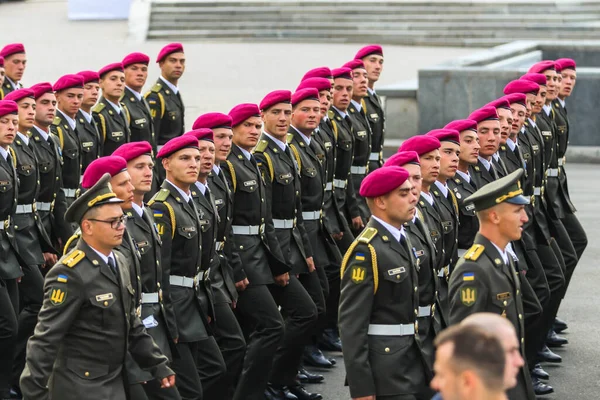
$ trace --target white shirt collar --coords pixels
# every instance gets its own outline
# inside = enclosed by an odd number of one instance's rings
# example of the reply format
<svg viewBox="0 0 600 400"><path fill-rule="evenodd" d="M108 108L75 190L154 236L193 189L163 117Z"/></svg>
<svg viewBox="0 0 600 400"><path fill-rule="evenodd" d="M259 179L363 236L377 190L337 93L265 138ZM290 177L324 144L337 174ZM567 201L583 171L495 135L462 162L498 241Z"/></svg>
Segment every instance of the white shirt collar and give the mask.
<svg viewBox="0 0 600 400"><path fill-rule="evenodd" d="M107 256L101 253L97 250L88 244L89 247L95 252L96 252L99 257L108 265L108 262L109 258L112 258L114 262L115 260L115 258L113 252L112 252ZM116 266L116 261L115 264Z"/></svg>
<svg viewBox="0 0 600 400"><path fill-rule="evenodd" d="M547 116L549 116L552 108L551 105L546 104L542 107Z"/></svg>
<svg viewBox="0 0 600 400"><path fill-rule="evenodd" d="M400 229L399 229L393 226L379 218L375 216L370 216L386 228L394 237L398 242L400 242L401 236L405 236L404 229L403 225Z"/></svg>
<svg viewBox="0 0 600 400"><path fill-rule="evenodd" d="M343 118L344 118L349 115L347 113L342 111L338 109L334 106L332 105L331 107L335 109L342 117Z"/></svg>
<svg viewBox="0 0 600 400"><path fill-rule="evenodd" d="M520 132L524 134L526 133L525 125L524 127L523 125Z"/></svg>
<svg viewBox="0 0 600 400"><path fill-rule="evenodd" d="M448 189L449 191L447 184L445 184L439 181L436 181L434 182L438 188L443 194L446 199L448 196Z"/></svg>
<svg viewBox="0 0 600 400"><path fill-rule="evenodd" d="M2 155L2 156L6 161L7 159L8 153L7 149L6 151L3 147L0 147L0 155Z"/></svg>
<svg viewBox="0 0 600 400"><path fill-rule="evenodd" d="M492 156L494 160L498 162L500 158L499 154L498 153L494 153Z"/></svg>
<svg viewBox="0 0 600 400"><path fill-rule="evenodd" d="M491 164L490 161L487 160L480 156L478 156L479 161L481 161L481 162L488 172L489 171L490 171Z"/></svg>
<svg viewBox="0 0 600 400"><path fill-rule="evenodd" d="M141 101L142 96L141 93L138 92L127 86L126 85L127 89L128 89L132 92L139 102L140 101Z"/></svg>
<svg viewBox="0 0 600 400"><path fill-rule="evenodd" d="M202 183L198 181L196 181L195 184L198 189L202 194L202 195L206 195L205 194L207 187Z"/></svg>
<svg viewBox="0 0 600 400"><path fill-rule="evenodd" d="M563 108L565 108L566 104L566 101L561 99L557 97L557 99Z"/></svg>
<svg viewBox="0 0 600 400"><path fill-rule="evenodd" d="M427 200L429 204L433 206L434 202L434 199L432 195L421 191L421 195Z"/></svg>
<svg viewBox="0 0 600 400"><path fill-rule="evenodd" d="M181 189L175 185L167 179L165 179L165 181L172 185L181 195L185 201L185 202L189 202L190 198L190 194L185 192Z"/></svg>
<svg viewBox="0 0 600 400"><path fill-rule="evenodd" d="M141 207L135 203L132 202L132 206L133 210L137 213L139 217L142 217L143 215L143 206Z"/></svg>
<svg viewBox="0 0 600 400"><path fill-rule="evenodd" d="M351 99L351 102L359 112L362 111L362 105L354 100L355 99Z"/></svg>
<svg viewBox="0 0 600 400"><path fill-rule="evenodd" d="M44 140L48 141L49 137L49 133L44 131L40 128L38 126L34 125L34 127L40 134Z"/></svg>
<svg viewBox="0 0 600 400"><path fill-rule="evenodd" d="M263 135L264 134L269 138L275 142L279 148L283 151L285 151L287 147L287 143L281 141L265 131L263 131Z"/></svg>
<svg viewBox="0 0 600 400"><path fill-rule="evenodd" d="M535 128L536 127L537 127L536 123L530 118L528 118L529 123Z"/></svg>
<svg viewBox="0 0 600 400"><path fill-rule="evenodd" d="M291 127L297 132L299 133L304 141L307 145L310 145L311 139L311 137L308 137L301 132L295 127L292 125ZM318 130L318 127L317 128Z"/></svg>
<svg viewBox="0 0 600 400"><path fill-rule="evenodd" d="M174 94L178 94L179 88L168 81L161 75L160 78L173 92Z"/></svg>
<svg viewBox="0 0 600 400"><path fill-rule="evenodd" d="M470 183L471 180L470 175L468 172L466 173L459 170L457 170L457 172L466 182Z"/></svg>
<svg viewBox="0 0 600 400"><path fill-rule="evenodd" d="M368 88L367 89L369 94L374 95L376 94L376 91L374 89Z"/></svg>
<svg viewBox="0 0 600 400"><path fill-rule="evenodd" d="M104 100L112 106L113 108L117 113L118 114L120 114L122 110L120 105L116 104L105 98Z"/></svg>
<svg viewBox="0 0 600 400"><path fill-rule="evenodd" d="M17 132L17 134L21 139L22 140L24 141L26 145L29 145L29 138L28 136L21 133L22 132Z"/></svg>
<svg viewBox="0 0 600 400"><path fill-rule="evenodd" d="M76 121L70 117L66 115L66 114L59 110L56 111L59 112L60 112L62 116L66 119L71 129L75 130L76 128Z"/></svg>
<svg viewBox="0 0 600 400"><path fill-rule="evenodd" d="M221 174L220 173L220 167L215 164L213 164L213 172L217 175Z"/></svg>
<svg viewBox="0 0 600 400"><path fill-rule="evenodd" d="M242 152L244 156L245 156L247 160L250 160L251 158L251 153L244 149L236 145Z"/></svg>
<svg viewBox="0 0 600 400"><path fill-rule="evenodd" d="M492 243L496 249L497 249L501 256L505 264L509 265L509 261L507 251L506 253L506 249L504 250L500 249L496 244L492 242Z"/></svg>
<svg viewBox="0 0 600 400"><path fill-rule="evenodd" d="M7 80L12 86L14 90L20 89L19 88L19 82L15 82L7 76L5 76L5 80Z"/></svg>
<svg viewBox="0 0 600 400"><path fill-rule="evenodd" d="M507 139L506 143L511 150L514 151L516 147L516 144L512 139L508 138Z"/></svg>
<svg viewBox="0 0 600 400"><path fill-rule="evenodd" d="M81 109L80 108L80 112L88 123L91 123L92 117L92 115Z"/></svg>

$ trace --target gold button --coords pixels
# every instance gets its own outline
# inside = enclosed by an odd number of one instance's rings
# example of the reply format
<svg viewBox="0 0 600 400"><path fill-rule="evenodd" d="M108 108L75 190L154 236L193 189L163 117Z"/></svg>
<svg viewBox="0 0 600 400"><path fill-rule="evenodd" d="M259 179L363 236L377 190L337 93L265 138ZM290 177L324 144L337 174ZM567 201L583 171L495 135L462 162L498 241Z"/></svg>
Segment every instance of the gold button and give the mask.
<svg viewBox="0 0 600 400"><path fill-rule="evenodd" d="M396 278L399 279L400 279L400 275L397 275Z"/></svg>
<svg viewBox="0 0 600 400"><path fill-rule="evenodd" d="M414 291L417 292L418 288L419 287L415 286Z"/></svg>
<svg viewBox="0 0 600 400"><path fill-rule="evenodd" d="M390 351L390 348L388 347L387 347L383 350L387 353L391 352Z"/></svg>
<svg viewBox="0 0 600 400"><path fill-rule="evenodd" d="M517 289L516 292L517 295L521 294L520 293L519 289Z"/></svg>
<svg viewBox="0 0 600 400"><path fill-rule="evenodd" d="M415 315L418 315L418 311L419 310L415 309Z"/></svg>
<svg viewBox="0 0 600 400"><path fill-rule="evenodd" d="M503 302L504 306L507 306L507 301L505 301Z"/></svg>
<svg viewBox="0 0 600 400"><path fill-rule="evenodd" d="M519 316L519 320L520 319L524 318L522 316L522 314L519 314L518 318Z"/></svg>
<svg viewBox="0 0 600 400"><path fill-rule="evenodd" d="M108 306L108 301L105 301L104 304L104 306Z"/></svg>
<svg viewBox="0 0 600 400"><path fill-rule="evenodd" d="M91 376L89 375L91 374L87 371L83 374L87 377Z"/></svg>

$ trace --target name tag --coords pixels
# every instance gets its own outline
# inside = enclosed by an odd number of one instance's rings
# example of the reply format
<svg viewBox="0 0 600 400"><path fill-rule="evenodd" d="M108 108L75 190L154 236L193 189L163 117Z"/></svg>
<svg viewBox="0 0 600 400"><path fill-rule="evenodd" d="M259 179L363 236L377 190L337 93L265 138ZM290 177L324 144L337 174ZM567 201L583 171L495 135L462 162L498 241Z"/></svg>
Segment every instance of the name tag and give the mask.
<svg viewBox="0 0 600 400"><path fill-rule="evenodd" d="M415 250L414 253L416 257L420 257L424 255L424 250Z"/></svg>
<svg viewBox="0 0 600 400"><path fill-rule="evenodd" d="M330 149L332 147L332 143L330 142L324 142L324 145L326 149Z"/></svg>
<svg viewBox="0 0 600 400"><path fill-rule="evenodd" d="M250 186L255 185L257 184L256 180L249 180L251 181L247 181L243 182L244 186Z"/></svg>
<svg viewBox="0 0 600 400"><path fill-rule="evenodd" d="M121 137L123 136L123 132L119 132L121 131L117 132L112 132L111 135L113 137Z"/></svg>
<svg viewBox="0 0 600 400"><path fill-rule="evenodd" d="M405 267L398 267L400 268L395 268L387 271L390 276L396 275L402 273L403 273L406 271Z"/></svg>
<svg viewBox="0 0 600 400"><path fill-rule="evenodd" d="M511 298L511 293L509 292L505 292L497 294L497 300L507 300Z"/></svg>
<svg viewBox="0 0 600 400"><path fill-rule="evenodd" d="M220 205L224 203L223 199L215 199L215 205Z"/></svg>
<svg viewBox="0 0 600 400"><path fill-rule="evenodd" d="M535 152L539 151L539 145L535 144L531 146L533 147L532 148L534 151Z"/></svg>
<svg viewBox="0 0 600 400"><path fill-rule="evenodd" d="M366 135L366 131L359 131L356 133L358 137L365 137Z"/></svg>
<svg viewBox="0 0 600 400"><path fill-rule="evenodd" d="M137 124L143 124L147 122L148 121L144 118L140 119L138 119L134 121L136 125Z"/></svg>
<svg viewBox="0 0 600 400"><path fill-rule="evenodd" d="M451 227L452 225L452 221L442 221L442 226L446 228L447 227Z"/></svg>
<svg viewBox="0 0 600 400"><path fill-rule="evenodd" d="M106 293L108 294L104 294L98 295L96 296L96 300L99 302L113 299L113 294L111 293Z"/></svg>
<svg viewBox="0 0 600 400"><path fill-rule="evenodd" d="M93 147L94 143L92 142L83 142L82 145L83 148L88 148Z"/></svg>
<svg viewBox="0 0 600 400"><path fill-rule="evenodd" d="M550 136L552 135L551 131L542 131L542 135L545 136Z"/></svg>
<svg viewBox="0 0 600 400"><path fill-rule="evenodd" d="M465 207L466 210L469 211L473 211L475 208L474 204L467 204Z"/></svg>
<svg viewBox="0 0 600 400"><path fill-rule="evenodd" d="M281 179L288 179L292 177L292 174L291 173L288 173L284 174L280 174L279 177Z"/></svg>
<svg viewBox="0 0 600 400"><path fill-rule="evenodd" d="M196 230L196 228L192 226L190 227L182 227L183 232L195 232Z"/></svg>
<svg viewBox="0 0 600 400"><path fill-rule="evenodd" d="M370 113L370 117L374 119L377 119L379 117L377 113L372 113L371 115Z"/></svg>

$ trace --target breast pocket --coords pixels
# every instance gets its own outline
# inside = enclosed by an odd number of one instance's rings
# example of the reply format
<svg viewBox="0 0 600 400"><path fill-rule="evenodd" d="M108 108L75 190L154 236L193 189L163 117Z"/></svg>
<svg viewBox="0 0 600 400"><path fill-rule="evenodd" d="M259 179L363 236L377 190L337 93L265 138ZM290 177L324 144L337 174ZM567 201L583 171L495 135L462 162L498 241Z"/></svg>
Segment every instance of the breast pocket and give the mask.
<svg viewBox="0 0 600 400"><path fill-rule="evenodd" d="M363 142L367 140L368 138L367 132L366 130L362 130L360 131L356 131L355 134L355 139L359 142Z"/></svg>
<svg viewBox="0 0 600 400"><path fill-rule="evenodd" d="M179 237L183 239L179 242L181 243L182 255L191 257L199 251L199 243L197 239L198 231L196 227L192 225L187 226L179 226L177 229L177 233Z"/></svg>
<svg viewBox="0 0 600 400"><path fill-rule="evenodd" d="M108 132L106 136L107 140L118 143L125 141L125 133L122 131L111 131L113 132Z"/></svg>
<svg viewBox="0 0 600 400"><path fill-rule="evenodd" d="M85 153L89 153L93 151L95 146L93 141L88 141L90 142L82 142L81 147L83 152Z"/></svg>
<svg viewBox="0 0 600 400"><path fill-rule="evenodd" d="M239 202L236 198L235 204L237 209L238 208L244 213L254 213L259 212L260 203L257 204L257 199L255 198L260 197L254 194L258 189L260 183L259 183L258 179L249 179L251 180L239 181L237 185L237 192L240 193L235 196L240 200Z"/></svg>
<svg viewBox="0 0 600 400"><path fill-rule="evenodd" d="M511 308L514 301L513 295L509 292L504 292L502 293L497 293L492 299L492 303L497 309L499 313L505 316L507 311L507 310Z"/></svg>
<svg viewBox="0 0 600 400"><path fill-rule="evenodd" d="M41 174L45 174L51 172L52 172L53 167L53 163L51 162L39 162L38 164L39 170Z"/></svg>
<svg viewBox="0 0 600 400"><path fill-rule="evenodd" d="M79 152L77 148L71 148L67 149L63 149L62 156L70 160L74 160L78 159L79 155Z"/></svg>
<svg viewBox="0 0 600 400"><path fill-rule="evenodd" d="M342 151L343 152L347 152L351 151L352 147L352 141L350 140L339 140L337 146L338 150Z"/></svg>
<svg viewBox="0 0 600 400"><path fill-rule="evenodd" d="M13 186L12 182L8 180L3 180L1 181L0 182L0 192L5 193L11 190L12 190Z"/></svg>
<svg viewBox="0 0 600 400"><path fill-rule="evenodd" d="M90 312L86 314L85 319L89 321L91 325L103 328L111 327L116 324L119 324L123 321L118 317L119 310L117 310L116 302L117 298L113 293L97 294L89 298L89 302L92 306Z"/></svg>
<svg viewBox="0 0 600 400"><path fill-rule="evenodd" d="M295 190L294 185L295 173L293 172L277 173L277 170L275 174L272 194L273 204L279 203L280 204L284 203L293 202L295 197Z"/></svg>
<svg viewBox="0 0 600 400"><path fill-rule="evenodd" d="M28 177L35 173L35 169L34 165L30 164L23 164L19 166L17 170L19 175L21 176Z"/></svg>

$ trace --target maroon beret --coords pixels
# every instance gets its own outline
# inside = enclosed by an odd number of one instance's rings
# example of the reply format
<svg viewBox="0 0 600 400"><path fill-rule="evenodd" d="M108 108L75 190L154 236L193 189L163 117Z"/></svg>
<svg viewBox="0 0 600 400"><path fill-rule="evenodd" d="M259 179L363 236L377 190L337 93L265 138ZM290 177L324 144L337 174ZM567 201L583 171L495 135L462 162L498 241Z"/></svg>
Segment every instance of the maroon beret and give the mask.
<svg viewBox="0 0 600 400"><path fill-rule="evenodd" d="M302 81L303 81L310 78L324 78L328 79L332 78L332 72L330 68L323 66L325 67L318 67L310 70L303 76Z"/></svg>
<svg viewBox="0 0 600 400"><path fill-rule="evenodd" d="M83 88L84 84L83 76L76 74L69 74L61 77L57 80L52 89L56 92L67 89L76 88Z"/></svg>
<svg viewBox="0 0 600 400"><path fill-rule="evenodd" d="M510 104L520 104L526 107L527 106L526 101L527 98L525 94L521 93L514 93L506 95L503 98L507 100Z"/></svg>
<svg viewBox="0 0 600 400"><path fill-rule="evenodd" d="M389 167L377 169L367 175L362 181L359 192L360 196L367 198L373 198L385 195L402 185L408 179L410 175L407 170L398 166L389 166Z"/></svg>
<svg viewBox="0 0 600 400"><path fill-rule="evenodd" d="M340 78L345 79L352 80L352 71L350 68L342 67L341 68L333 69L332 71L332 75L334 79Z"/></svg>
<svg viewBox="0 0 600 400"><path fill-rule="evenodd" d="M547 84L547 80L545 75L540 73L527 73L520 77L519 79L537 83L538 85L543 86L541 85L546 86Z"/></svg>
<svg viewBox="0 0 600 400"><path fill-rule="evenodd" d="M255 116L260 117L260 110L256 104L247 103L243 103L234 107L230 110L229 115L232 119L232 128L242 123L249 118Z"/></svg>
<svg viewBox="0 0 600 400"><path fill-rule="evenodd" d="M386 160L382 167L396 166L401 167L407 164L413 164L420 165L420 161L417 152L413 151L401 151L394 154Z"/></svg>
<svg viewBox="0 0 600 400"><path fill-rule="evenodd" d="M104 174L108 173L112 177L113 177L127 169L127 163L124 158L113 154L114 155L103 157L96 159L89 164L84 173L82 178L81 187L84 189L89 189L97 183Z"/></svg>
<svg viewBox="0 0 600 400"><path fill-rule="evenodd" d="M539 85L534 82L523 80L513 80L506 85L503 92L506 95L514 93L533 94L537 94L539 91Z"/></svg>
<svg viewBox="0 0 600 400"><path fill-rule="evenodd" d="M18 107L17 103L11 100L5 100L7 99L3 100L0 100L0 117L11 114L18 114Z"/></svg>
<svg viewBox="0 0 600 400"><path fill-rule="evenodd" d="M562 59L555 60L555 67L559 67L560 71L568 69L576 70L576 63L573 59L567 58L560 58Z"/></svg>
<svg viewBox="0 0 600 400"><path fill-rule="evenodd" d="M0 56L0 67L4 67L4 57Z"/></svg>
<svg viewBox="0 0 600 400"><path fill-rule="evenodd" d="M356 54L355 57L357 59L361 59L370 55L376 55L383 56L383 51L381 46L379 45L367 45L359 50Z"/></svg>
<svg viewBox="0 0 600 400"><path fill-rule="evenodd" d="M183 135L178 137L177 137L170 140L158 151L157 158L166 158L174 153L183 149L190 148L198 149L198 141L195 136L187 135Z"/></svg>
<svg viewBox="0 0 600 400"><path fill-rule="evenodd" d="M5 100L11 100L15 102L17 102L23 99L28 97L36 99L35 98L35 94L33 90L26 88L22 88L24 89L19 89L12 92L11 92L4 97Z"/></svg>
<svg viewBox="0 0 600 400"><path fill-rule="evenodd" d="M198 141L200 140L204 140L213 142L214 140L214 134L212 130L208 128L198 128L200 129L195 129L191 131L186 132L184 135L195 137Z"/></svg>
<svg viewBox="0 0 600 400"><path fill-rule="evenodd" d="M489 106L493 107L497 109L502 108L506 109L510 109L510 103L503 97L501 97L497 99L485 105L485 106Z"/></svg>
<svg viewBox="0 0 600 400"><path fill-rule="evenodd" d="M430 131L425 135L437 138L440 142L444 141L448 141L460 145L460 132L455 129L441 128L443 129L435 129Z"/></svg>
<svg viewBox="0 0 600 400"><path fill-rule="evenodd" d="M357 69L365 69L365 67L363 61L360 59L355 59L346 63L341 67L344 68L348 68L352 70Z"/></svg>
<svg viewBox="0 0 600 400"><path fill-rule="evenodd" d="M547 70L555 70L555 62L551 60L545 60L537 63L530 67L531 68L527 71L530 73L542 73Z"/></svg>
<svg viewBox="0 0 600 400"><path fill-rule="evenodd" d="M99 72L87 70L86 71L82 71L78 73L83 79L84 85L88 83L95 82L99 82L100 77L98 73Z"/></svg>
<svg viewBox="0 0 600 400"><path fill-rule="evenodd" d="M294 106L305 100L314 100L319 101L319 91L315 88L304 88L306 89L301 89L295 92L292 97L292 105Z"/></svg>
<svg viewBox="0 0 600 400"><path fill-rule="evenodd" d="M276 90L269 93L264 97L259 106L260 110L265 110L277 104L282 103L290 104L291 102L292 95L291 91L287 90Z"/></svg>
<svg viewBox="0 0 600 400"><path fill-rule="evenodd" d="M468 119L476 120L478 123L489 120L500 120L495 107L489 106L484 106L474 111L469 115Z"/></svg>
<svg viewBox="0 0 600 400"><path fill-rule="evenodd" d="M444 128L457 130L458 132L462 132L467 130L471 130L477 132L477 121L475 121L471 119L461 119L459 120L455 120L447 124Z"/></svg>
<svg viewBox="0 0 600 400"><path fill-rule="evenodd" d="M304 80L300 83L296 89L297 92L302 89L311 88L316 88L319 92L325 90L331 90L331 83L329 79L325 78L313 77L315 78L309 78Z"/></svg>
<svg viewBox="0 0 600 400"><path fill-rule="evenodd" d="M8 44L1 49L3 50L0 50L0 56L6 58L12 55L21 53L25 53L25 49L23 44L19 43L14 43L12 44Z"/></svg>
<svg viewBox="0 0 600 400"><path fill-rule="evenodd" d="M231 129L232 125L232 119L228 114L219 113L213 112L215 113L207 113L200 116L196 119L191 129L209 128L210 129L220 128L224 128Z"/></svg>
<svg viewBox="0 0 600 400"><path fill-rule="evenodd" d="M49 92L53 92L53 88L51 84L47 82L43 82L45 83L39 83L30 87L30 88L34 93L34 97L36 100L43 95Z"/></svg>
<svg viewBox="0 0 600 400"><path fill-rule="evenodd" d="M410 138L404 141L401 145L398 151L400 152L407 151L415 151L420 157L424 154L434 150L439 149L441 145L439 140L436 137L423 135L418 135Z"/></svg>
<svg viewBox="0 0 600 400"><path fill-rule="evenodd" d="M135 53L131 53L124 57L122 61L123 68L125 68L131 65L136 64L143 64L148 65L150 60L149 56L143 53L137 52L133 52Z"/></svg>
<svg viewBox="0 0 600 400"><path fill-rule="evenodd" d="M183 45L180 43L170 43L162 48L159 53L156 60L157 63L163 61L167 56L171 54L180 52L184 52Z"/></svg>
<svg viewBox="0 0 600 400"><path fill-rule="evenodd" d="M107 65L98 71L98 74L101 78L106 74L113 71L117 71L124 72L123 66L121 62L117 63L112 63L108 65Z"/></svg>
<svg viewBox="0 0 600 400"><path fill-rule="evenodd" d="M150 143L146 141L140 141L136 142L131 142L123 144L112 153L113 156L118 156L123 158L128 162L142 155L148 155L152 156L152 147Z"/></svg>

